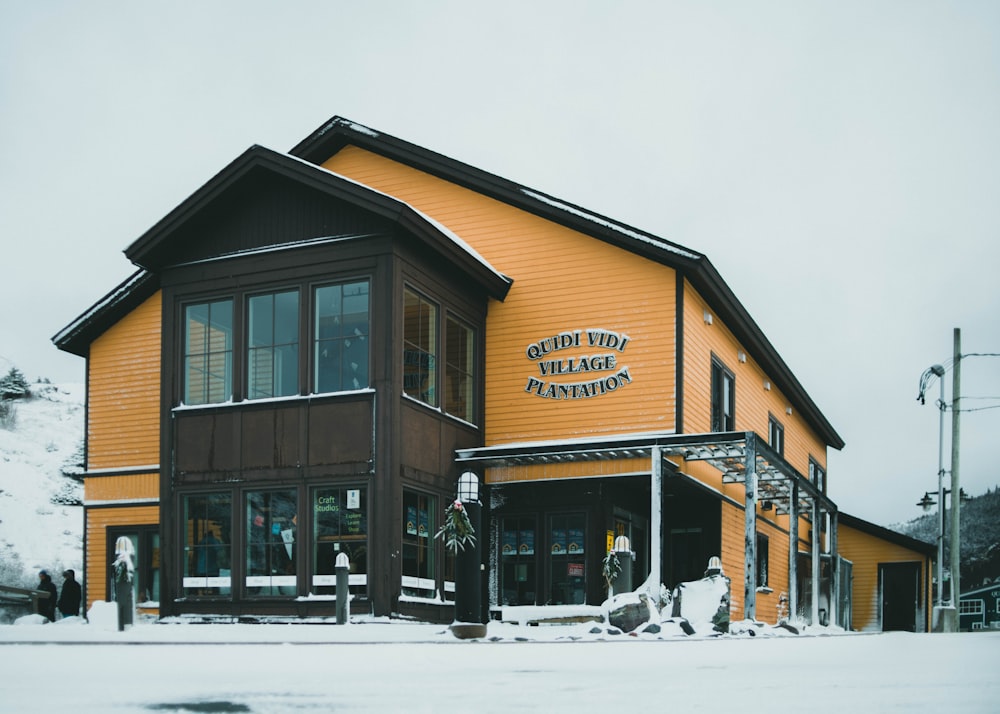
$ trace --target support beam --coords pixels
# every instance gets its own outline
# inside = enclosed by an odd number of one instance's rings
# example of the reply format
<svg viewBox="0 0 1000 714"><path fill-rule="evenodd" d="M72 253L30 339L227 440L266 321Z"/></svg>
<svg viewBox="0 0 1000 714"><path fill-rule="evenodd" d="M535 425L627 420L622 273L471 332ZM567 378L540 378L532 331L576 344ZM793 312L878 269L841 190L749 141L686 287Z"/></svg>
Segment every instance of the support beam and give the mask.
<svg viewBox="0 0 1000 714"><path fill-rule="evenodd" d="M820 624L819 616L821 551L822 513L820 504L818 500L814 500L812 512L812 539L811 588L811 624L816 625Z"/></svg>
<svg viewBox="0 0 1000 714"><path fill-rule="evenodd" d="M658 587L662 582L662 576L661 572L663 533L662 512L663 497L662 493L663 473L663 458L661 446L655 445L651 449L651 486L650 541L651 545L650 554L650 578L653 585Z"/></svg>
<svg viewBox="0 0 1000 714"><path fill-rule="evenodd" d="M790 492L789 519L789 558L788 615L789 621L794 621L798 615L797 589L798 577L797 571L799 531L798 484L793 481Z"/></svg>
<svg viewBox="0 0 1000 714"><path fill-rule="evenodd" d="M829 617L831 625L838 626L838 613L840 598L840 566L839 562L837 533L838 525L837 511L830 511L830 553L831 558L830 573L830 612Z"/></svg>
<svg viewBox="0 0 1000 714"><path fill-rule="evenodd" d="M752 433L748 433L746 437L745 460L745 550L744 575L744 619L755 620L756 581L756 567L757 563L756 544L756 510L758 498L757 489L756 456L756 436Z"/></svg>

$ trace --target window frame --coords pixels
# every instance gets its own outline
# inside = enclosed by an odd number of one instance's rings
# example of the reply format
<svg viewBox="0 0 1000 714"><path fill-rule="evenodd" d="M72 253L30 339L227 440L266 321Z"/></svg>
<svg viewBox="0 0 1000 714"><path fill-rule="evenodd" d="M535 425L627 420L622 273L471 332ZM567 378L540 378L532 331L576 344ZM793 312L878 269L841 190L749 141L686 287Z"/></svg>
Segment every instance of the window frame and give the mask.
<svg viewBox="0 0 1000 714"><path fill-rule="evenodd" d="M366 598L368 594L369 559L368 554L372 536L370 532L371 515L370 490L368 484L356 482L315 484L308 491L308 501L305 506L308 510L310 529L310 550L306 567L307 591L320 595L331 595L336 593L335 557L325 560L327 573L320 572L320 547L322 543L333 543L333 553L350 552L341 549L343 542L354 543L354 559L349 562L348 589L351 597ZM319 504L318 499L322 492L336 492L338 497L337 507L346 510L357 510L360 533L356 534L346 533L338 516L338 532L321 537L320 530ZM350 509L350 491L358 491L358 509ZM364 572L356 572L357 564L362 561L359 554L363 554Z"/></svg>
<svg viewBox="0 0 1000 714"><path fill-rule="evenodd" d="M318 282L310 284L310 320L308 329L309 339L309 394L333 394L371 388L372 288L372 279L368 276ZM321 313L319 307L319 291L336 287L340 289L341 308L338 319L346 324L345 316L359 314L347 311L346 306L348 299L358 295L344 295L345 288L362 285L366 285L365 298L366 308L365 331L360 331L356 326L353 336L345 335L326 337L319 337ZM337 389L320 388L320 343L337 343L337 347L346 350L350 349L352 339L364 345L364 384L347 385L343 365L341 365ZM341 358L345 354L341 351Z"/></svg>
<svg viewBox="0 0 1000 714"><path fill-rule="evenodd" d="M736 420L736 393L735 374L713 353L711 360L711 379L710 432L715 433L722 433L734 431ZM728 400L726 396L726 389L728 385Z"/></svg>
<svg viewBox="0 0 1000 714"><path fill-rule="evenodd" d="M441 328L441 305L409 284L403 284L402 336L402 379L403 395L434 408L440 407L439 382L439 364ZM410 302L411 297L416 299L418 329L415 343L408 334ZM431 316L426 321L428 335L424 336L420 328L424 326L423 309L426 304Z"/></svg>
<svg viewBox="0 0 1000 714"><path fill-rule="evenodd" d="M445 413L471 424L478 423L477 412L478 403L477 392L477 347L478 339L477 330L451 311L447 311L445 317L444 352L443 358L444 366L444 400L443 409ZM453 327L461 330L466 344L463 349L467 351L465 358L466 366L459 365L452 354L452 339ZM453 375L457 375L464 387L465 393L464 399L452 401ZM464 413L460 413L451 406L460 403L464 406Z"/></svg>
<svg viewBox="0 0 1000 714"><path fill-rule="evenodd" d="M784 426L773 414L769 414L768 423L768 444L780 457L784 458L785 432Z"/></svg>
<svg viewBox="0 0 1000 714"><path fill-rule="evenodd" d="M298 532L299 492L295 486L283 486L270 485L259 488L249 488L240 493L240 514L243 539L243 550L240 561L242 570L241 591L245 599L295 597L298 592ZM286 508L283 516L290 512L291 518L279 520L275 517L273 497L278 494L291 497L291 509ZM262 554L264 573L252 572L259 569L251 559L252 553ZM262 540L255 542L251 537L254 528L260 527ZM251 501L255 497L263 497L267 505L254 506ZM258 513L251 519L250 508L257 508ZM290 541L286 535L288 530L292 531ZM284 572L277 572L278 565L284 568ZM292 528L281 528L288 524Z"/></svg>
<svg viewBox="0 0 1000 714"><path fill-rule="evenodd" d="M183 492L178 494L178 501L181 527L178 532L179 552L184 554L178 564L180 572L180 590L184 597L196 598L213 597L231 597L235 574L234 569L236 554L234 509L237 502L237 494L230 490ZM188 573L189 553L197 560L198 550L208 530L204 527L199 538L197 532L191 534L192 542L188 541L189 504L191 499L207 499L220 496L228 498L228 505L216 506L229 512L224 514L228 518L229 540L219 542L220 554L224 556L223 561L228 564L228 568L220 568L214 576L207 573L199 574L197 567L193 568L193 573ZM224 530L227 524L218 522L219 536L225 536ZM209 513L207 509L205 513L195 517L207 523L211 520L206 517ZM223 575L221 570L228 570L228 575ZM196 579L204 581L196 583Z"/></svg>
<svg viewBox="0 0 1000 714"><path fill-rule="evenodd" d="M822 493L826 493L826 471L813 456L809 456L808 477L809 481Z"/></svg>
<svg viewBox="0 0 1000 714"><path fill-rule="evenodd" d="M439 570L436 545L434 536L437 526L438 497L432 494L405 486L402 490L401 545L401 588L402 594L413 597L434 598L437 592ZM411 498L415 498L415 518L412 522L408 510ZM416 572L407 572L408 566L411 560L417 563ZM411 549L415 549L415 559L408 558L408 554ZM425 506L421 512L421 502Z"/></svg>
<svg viewBox="0 0 1000 714"><path fill-rule="evenodd" d="M179 402L185 405L196 406L226 403L233 400L235 389L235 359L237 352L237 303L233 296L227 295L183 302L180 306L180 397ZM223 350L212 350L212 339L204 339L204 349L192 352L191 311L200 307L207 308L206 334L214 322L212 315L214 306L228 304L228 333L221 331L228 343ZM217 397L212 396L212 369L210 363L214 356L220 355L223 362L223 374L214 378L222 382L222 394ZM192 383L190 377L195 368L191 363L194 357L200 357L203 362L201 383L199 389L202 396L196 400L192 398Z"/></svg>
<svg viewBox="0 0 1000 714"><path fill-rule="evenodd" d="M301 289L297 287L245 294L245 320L242 344L246 367L244 377L245 391L244 396L248 401L281 397L298 396L301 392L299 372L301 334ZM294 340L289 342L278 342L278 317L277 300L280 295L295 295ZM271 315L270 323L271 341L254 344L254 301L270 297ZM255 395L253 381L257 371L254 366L257 350L271 355L270 368L270 388L269 393ZM279 368L284 376L286 370L290 372L290 381L294 385L292 393L285 393L283 387L276 388L276 384L283 384L284 380L278 374ZM277 359L282 353L281 348L292 348L291 360ZM279 363L288 361L288 365L275 366Z"/></svg>

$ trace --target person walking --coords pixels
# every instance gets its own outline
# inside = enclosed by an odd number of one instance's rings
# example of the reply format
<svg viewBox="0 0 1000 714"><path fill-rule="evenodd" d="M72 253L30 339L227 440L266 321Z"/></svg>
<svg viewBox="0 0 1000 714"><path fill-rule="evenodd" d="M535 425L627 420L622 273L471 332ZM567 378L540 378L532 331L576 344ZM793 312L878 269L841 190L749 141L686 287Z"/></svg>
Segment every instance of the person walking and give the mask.
<svg viewBox="0 0 1000 714"><path fill-rule="evenodd" d="M63 573L64 580L58 602L58 608L63 618L79 616L82 594L80 585L75 579L75 571L71 569L67 569Z"/></svg>
<svg viewBox="0 0 1000 714"><path fill-rule="evenodd" d="M38 613L46 617L51 621L55 621L56 617L55 612L56 612L57 590L46 570L39 571L39 583L37 589L48 593L50 597L38 599Z"/></svg>

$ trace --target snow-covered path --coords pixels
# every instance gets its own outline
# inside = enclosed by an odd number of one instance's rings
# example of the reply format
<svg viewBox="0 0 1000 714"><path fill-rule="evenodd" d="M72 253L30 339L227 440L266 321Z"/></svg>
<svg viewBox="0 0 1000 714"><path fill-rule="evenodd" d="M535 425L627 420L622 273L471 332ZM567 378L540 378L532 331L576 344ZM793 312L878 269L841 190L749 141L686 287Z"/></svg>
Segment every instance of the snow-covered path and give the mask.
<svg viewBox="0 0 1000 714"><path fill-rule="evenodd" d="M1000 681L994 672L1000 651L1000 633L943 635L905 634L646 640L623 636L601 641L517 641L543 628L490 628L497 641L457 641L436 626L187 625L175 627L148 624L123 633L54 626L0 628L0 708L1 712L73 711L78 714L165 711L188 712L475 712L699 712L734 711L744 714L780 711L837 712L998 712Z"/></svg>

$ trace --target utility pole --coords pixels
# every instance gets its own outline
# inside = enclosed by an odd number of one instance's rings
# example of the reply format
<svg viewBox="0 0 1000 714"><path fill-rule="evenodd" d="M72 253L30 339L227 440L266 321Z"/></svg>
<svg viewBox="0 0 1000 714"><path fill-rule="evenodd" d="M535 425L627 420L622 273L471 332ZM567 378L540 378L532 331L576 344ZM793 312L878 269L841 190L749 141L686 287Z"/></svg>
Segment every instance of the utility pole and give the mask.
<svg viewBox="0 0 1000 714"><path fill-rule="evenodd" d="M960 393L961 337L960 328L954 328L954 353L952 399L951 480L951 494L952 512L950 542L951 590L951 601L956 611L955 631L958 631L958 615L960 588L960 523L961 493L959 475L960 417Z"/></svg>

